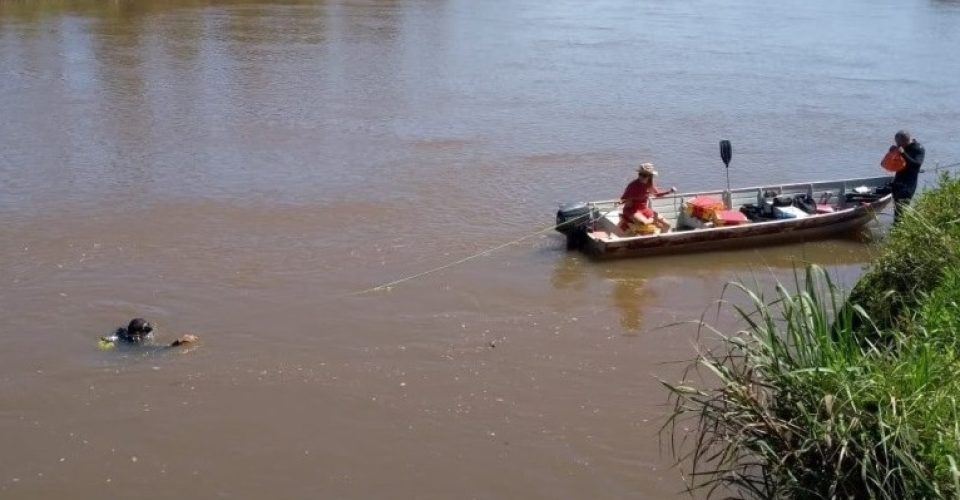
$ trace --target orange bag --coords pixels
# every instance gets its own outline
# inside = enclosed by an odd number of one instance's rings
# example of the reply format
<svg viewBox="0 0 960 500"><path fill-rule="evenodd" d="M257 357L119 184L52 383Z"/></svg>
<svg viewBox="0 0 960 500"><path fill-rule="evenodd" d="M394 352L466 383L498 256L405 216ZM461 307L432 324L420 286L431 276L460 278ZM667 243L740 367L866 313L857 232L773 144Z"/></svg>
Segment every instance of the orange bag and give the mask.
<svg viewBox="0 0 960 500"><path fill-rule="evenodd" d="M689 215L704 221L709 221L714 218L714 214L725 209L723 201L717 198L702 196L687 201L687 211Z"/></svg>
<svg viewBox="0 0 960 500"><path fill-rule="evenodd" d="M900 153L898 149L893 149L886 154L881 162L881 165L885 170L896 173L902 170L906 167L906 162Z"/></svg>

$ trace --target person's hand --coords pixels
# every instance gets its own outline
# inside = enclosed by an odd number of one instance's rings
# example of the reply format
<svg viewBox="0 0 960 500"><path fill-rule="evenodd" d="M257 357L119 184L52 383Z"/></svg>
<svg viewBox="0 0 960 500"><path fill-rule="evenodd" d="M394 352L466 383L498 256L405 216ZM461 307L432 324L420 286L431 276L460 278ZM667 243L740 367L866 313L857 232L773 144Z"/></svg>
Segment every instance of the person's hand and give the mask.
<svg viewBox="0 0 960 500"><path fill-rule="evenodd" d="M905 151L903 147L898 147L898 151L901 153L905 153Z"/></svg>
<svg viewBox="0 0 960 500"><path fill-rule="evenodd" d="M198 343L199 339L196 335L189 334L185 334L178 338L169 345L173 347L184 345L193 344Z"/></svg>

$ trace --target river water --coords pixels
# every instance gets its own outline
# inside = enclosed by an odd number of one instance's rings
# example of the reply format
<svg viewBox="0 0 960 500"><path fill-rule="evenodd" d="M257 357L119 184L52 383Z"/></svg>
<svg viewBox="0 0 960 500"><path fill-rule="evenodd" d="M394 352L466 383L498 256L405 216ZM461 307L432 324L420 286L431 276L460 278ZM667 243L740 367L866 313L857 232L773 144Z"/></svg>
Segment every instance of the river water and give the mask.
<svg viewBox="0 0 960 500"><path fill-rule="evenodd" d="M0 497L5 498L571 498L674 498L684 483L657 435L667 410L658 378L677 379L680 361L693 357L697 328L686 323L712 308L727 280L788 281L797 260L819 263L850 284L876 249L858 239L639 261L593 262L566 251L560 237L547 231L476 259L380 291L354 293L450 263L549 227L558 202L617 197L640 160L657 163L661 183L687 191L724 185L717 140L733 141L732 185L871 176L897 128L908 128L927 146L928 166L960 160L960 58L960 2L939 0L825 1L488 0L250 1L0 1ZM136 315L158 323L160 340L190 331L204 340L197 349L160 352L100 352L94 341ZM872 232L881 235L890 221L884 216Z"/></svg>

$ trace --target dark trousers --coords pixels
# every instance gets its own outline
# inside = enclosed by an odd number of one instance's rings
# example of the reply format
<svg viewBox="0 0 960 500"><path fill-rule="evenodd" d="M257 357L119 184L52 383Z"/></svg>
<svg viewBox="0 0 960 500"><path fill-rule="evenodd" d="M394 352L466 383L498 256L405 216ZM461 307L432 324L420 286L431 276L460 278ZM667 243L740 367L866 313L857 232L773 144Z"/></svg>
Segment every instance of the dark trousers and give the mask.
<svg viewBox="0 0 960 500"><path fill-rule="evenodd" d="M896 183L891 185L894 203L894 224L899 222L905 210L909 206L917 186L906 186Z"/></svg>

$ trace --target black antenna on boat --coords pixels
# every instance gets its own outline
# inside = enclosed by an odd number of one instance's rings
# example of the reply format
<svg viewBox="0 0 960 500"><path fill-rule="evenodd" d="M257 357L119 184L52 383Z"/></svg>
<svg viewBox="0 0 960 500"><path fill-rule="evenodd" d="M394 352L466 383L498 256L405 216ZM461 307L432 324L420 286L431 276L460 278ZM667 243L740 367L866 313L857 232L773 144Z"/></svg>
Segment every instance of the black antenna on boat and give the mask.
<svg viewBox="0 0 960 500"><path fill-rule="evenodd" d="M721 140L719 144L720 144L720 150L721 158L725 165L726 171L727 191L730 192L729 169L729 164L731 160L732 154L732 146L729 140Z"/></svg>

